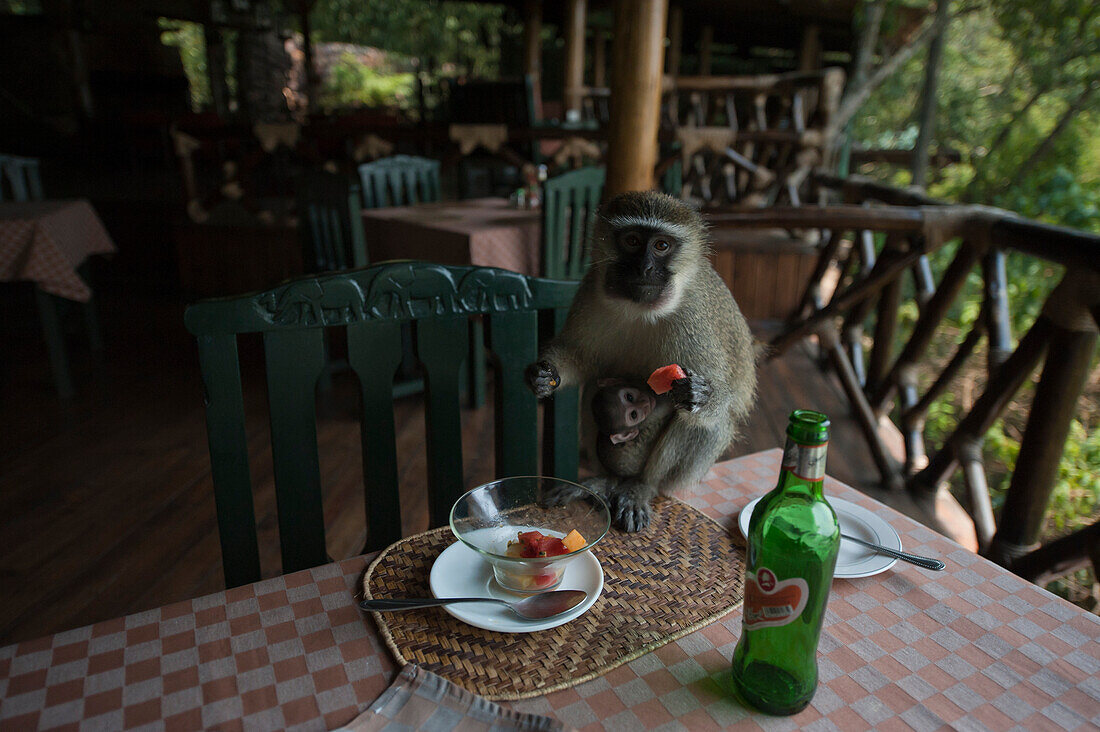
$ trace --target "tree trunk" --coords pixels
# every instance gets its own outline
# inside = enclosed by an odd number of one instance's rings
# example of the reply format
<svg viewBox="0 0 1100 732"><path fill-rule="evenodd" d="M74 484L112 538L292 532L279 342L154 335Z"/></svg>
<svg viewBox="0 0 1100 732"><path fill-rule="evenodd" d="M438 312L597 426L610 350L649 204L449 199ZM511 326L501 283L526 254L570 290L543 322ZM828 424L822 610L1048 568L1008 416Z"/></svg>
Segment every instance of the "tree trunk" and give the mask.
<svg viewBox="0 0 1100 732"><path fill-rule="evenodd" d="M852 75L849 85L849 89L853 90L863 85L868 75L878 38L885 9L885 0L869 0L865 4L865 19L855 56Z"/></svg>
<svg viewBox="0 0 1100 732"><path fill-rule="evenodd" d="M827 144L833 144L839 138L839 134L862 106L873 92L903 64L931 41L934 36L940 32L947 19L946 14L942 19L938 15L935 20L925 24L910 42L900 48L868 77L866 81L858 87L850 86L837 111L826 130Z"/></svg>
<svg viewBox="0 0 1100 732"><path fill-rule="evenodd" d="M1096 90L1097 83L1088 83L1081 93L1059 119L1055 126L1047 136L1033 151L1021 165L1017 167L1013 178L1018 177L1029 170L1046 154L1050 147L1076 117Z"/></svg>
<svg viewBox="0 0 1100 732"><path fill-rule="evenodd" d="M935 118L937 107L937 92L939 72L946 39L949 16L949 0L938 0L936 12L936 22L941 29L930 41L925 71L925 80L919 116L919 130L914 149L912 175L912 185L923 191L928 168L928 155L935 128Z"/></svg>

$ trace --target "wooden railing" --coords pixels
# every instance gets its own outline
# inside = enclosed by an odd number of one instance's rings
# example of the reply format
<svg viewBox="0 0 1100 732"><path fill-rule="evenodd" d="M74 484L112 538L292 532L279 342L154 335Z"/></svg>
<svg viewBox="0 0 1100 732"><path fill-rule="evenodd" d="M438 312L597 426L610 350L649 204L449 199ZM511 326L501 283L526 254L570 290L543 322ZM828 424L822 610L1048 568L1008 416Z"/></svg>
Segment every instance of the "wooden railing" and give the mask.
<svg viewBox="0 0 1100 732"><path fill-rule="evenodd" d="M959 468L966 488L966 509L973 520L981 553L1034 582L1060 574L1089 560L1100 562L1100 522L1044 546L1038 541L1070 427L1096 349L1100 319L1100 236L1036 222L996 208L949 205L915 193L860 180L822 178L817 181L837 204L709 214L711 227L820 229L822 243L817 265L797 313L770 345L778 354L805 337L816 334L851 403L886 488L908 491L917 500L932 498ZM995 517L982 456L983 438L1039 364L1043 363L1014 470L999 517ZM1046 300L1038 317L1013 349L1004 272L1008 250L1065 266L1065 274ZM923 429L931 406L951 385L983 338L988 340L987 384L937 450L927 449ZM980 315L959 344L947 344L951 356L942 367L933 367L926 358L939 328L972 272L980 273L984 289ZM911 276L919 314L910 333L899 338L899 317L906 278ZM904 462L899 464L884 440L880 425L889 416L904 437ZM953 258L936 283L926 257L951 241L959 241ZM874 316L871 351L864 356L864 322ZM840 274L839 284L831 290L824 283Z"/></svg>

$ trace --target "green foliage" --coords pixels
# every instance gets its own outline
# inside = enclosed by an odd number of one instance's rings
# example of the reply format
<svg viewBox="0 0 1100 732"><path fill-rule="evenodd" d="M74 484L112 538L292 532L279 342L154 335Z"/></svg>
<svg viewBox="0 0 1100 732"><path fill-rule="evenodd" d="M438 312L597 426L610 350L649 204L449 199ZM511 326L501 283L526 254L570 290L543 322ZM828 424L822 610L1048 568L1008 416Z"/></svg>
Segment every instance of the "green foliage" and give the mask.
<svg viewBox="0 0 1100 732"><path fill-rule="evenodd" d="M1100 75L1100 12L1090 0L1056 0L1038 5L1030 0L982 0L951 20L941 67L935 143L962 152L963 164L948 170L942 179L929 187L930 194L948 199L1002 206L1053 223L1100 231L1100 136L1093 134L1100 121L1100 92L1094 93L1074 120L1061 131L1038 160L1031 157L1054 130L1060 117ZM923 81L925 54L918 53L873 95L853 124L854 140L869 147L911 148L916 136L916 118ZM907 183L906 174L875 172L895 183Z"/></svg>
<svg viewBox="0 0 1100 732"><path fill-rule="evenodd" d="M390 106L407 107L412 97L415 77L412 73L385 74L375 70L360 61L351 53L345 53L337 63L331 67L324 81L320 96L321 107L327 110L357 106L378 107Z"/></svg>
<svg viewBox="0 0 1100 732"><path fill-rule="evenodd" d="M390 0L386 3L357 0L318 0L311 17L316 39L326 42L346 42L372 46L418 59L425 70L446 74L458 71L474 76L493 77L499 73L500 48L504 35L519 33L519 29L508 21L502 5L425 0Z"/></svg>
<svg viewBox="0 0 1100 732"><path fill-rule="evenodd" d="M960 151L963 163L945 169L929 187L929 194L946 200L994 205L1051 223L1100 232L1100 87L1100 6L1093 0L969 0L956 3L941 66L934 143ZM1096 385L1083 398L1066 444L1042 537L1049 540L1095 521L1100 511L1100 430L1096 429ZM920 52L874 93L852 125L854 141L867 147L913 148L926 54ZM1064 274L1061 267L1037 258L1010 252L1006 262L1012 333L1018 339L1032 325L1048 295ZM1029 382L985 437L984 456L995 508L1000 508L1017 460L1034 384ZM984 353L980 348L965 371L928 412L925 427L929 448L938 447L955 429L966 401L977 396L985 384ZM982 293L981 275L974 271L944 323L945 338L931 358L944 364L980 313ZM876 168L872 174L887 182L904 185L911 179L907 171ZM950 244L931 257L937 281L955 253ZM1089 573L1050 588L1068 597L1073 587L1096 582ZM902 310L902 332L917 318L915 307ZM962 495L961 475L953 477L953 487ZM886 20L897 11L888 5Z"/></svg>
<svg viewBox="0 0 1100 732"><path fill-rule="evenodd" d="M193 110L198 111L212 102L209 80L206 69L205 41L201 24L164 18L158 18L158 25L162 29L161 40L164 45L178 48L185 73L188 78L191 95L191 105Z"/></svg>

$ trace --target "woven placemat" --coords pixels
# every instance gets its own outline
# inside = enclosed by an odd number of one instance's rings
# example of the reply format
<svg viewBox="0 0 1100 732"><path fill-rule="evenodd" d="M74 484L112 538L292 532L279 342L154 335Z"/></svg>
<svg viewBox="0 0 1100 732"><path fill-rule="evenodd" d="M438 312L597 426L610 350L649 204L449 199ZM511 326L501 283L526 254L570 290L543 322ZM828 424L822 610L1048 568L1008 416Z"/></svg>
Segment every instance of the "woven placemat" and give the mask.
<svg viewBox="0 0 1100 732"><path fill-rule="evenodd" d="M654 502L652 521L645 532L628 534L613 529L594 549L606 576L602 594L588 612L556 628L530 633L500 633L470 626L437 608L388 613L372 613L382 635L399 664L414 663L490 700L515 700L563 689L599 676L654 649L712 623L742 604L744 555L722 526L692 507L672 498L659 498ZM386 548L363 573L362 595L371 598L431 596L428 573L439 554L456 540L446 526L407 538Z"/></svg>

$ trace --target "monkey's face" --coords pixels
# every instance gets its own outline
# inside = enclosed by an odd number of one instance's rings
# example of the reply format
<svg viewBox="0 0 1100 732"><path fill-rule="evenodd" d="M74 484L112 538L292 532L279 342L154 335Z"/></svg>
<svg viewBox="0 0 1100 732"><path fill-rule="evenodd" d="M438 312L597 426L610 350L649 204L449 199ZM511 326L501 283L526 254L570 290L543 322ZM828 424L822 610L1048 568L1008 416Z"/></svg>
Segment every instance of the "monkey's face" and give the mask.
<svg viewBox="0 0 1100 732"><path fill-rule="evenodd" d="M682 244L666 231L645 227L629 227L614 231L614 257L606 268L604 283L605 291L614 297L624 298L643 305L658 306L671 295L671 284L674 272L673 267Z"/></svg>
<svg viewBox="0 0 1100 732"><path fill-rule="evenodd" d="M593 402L594 414L598 427L610 437L613 444L619 444L629 441L638 435L638 426L644 422L655 406L655 398L644 390L630 386L604 387Z"/></svg>

